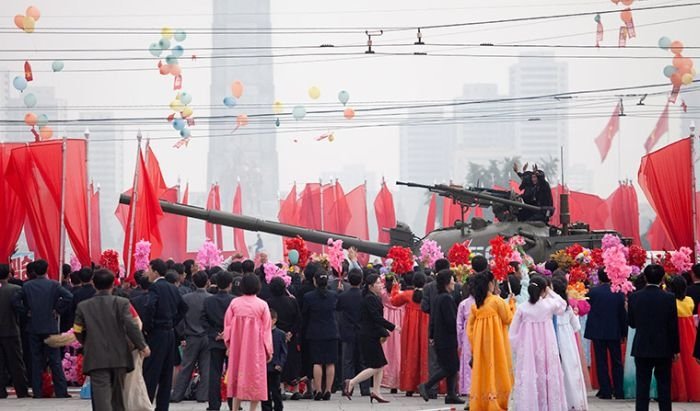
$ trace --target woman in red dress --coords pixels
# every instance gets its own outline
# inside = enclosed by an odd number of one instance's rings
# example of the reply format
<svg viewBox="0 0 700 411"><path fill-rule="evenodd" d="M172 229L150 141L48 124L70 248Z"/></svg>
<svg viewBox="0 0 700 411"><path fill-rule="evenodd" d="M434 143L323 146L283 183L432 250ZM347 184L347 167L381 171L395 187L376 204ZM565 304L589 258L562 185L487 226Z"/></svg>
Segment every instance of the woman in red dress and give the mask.
<svg viewBox="0 0 700 411"><path fill-rule="evenodd" d="M412 396L420 383L428 378L428 334L429 316L421 310L420 304L422 297L422 289L426 280L425 274L419 272L405 274L404 279L407 289L400 292L398 284L394 285L391 294L391 303L395 306L406 306L403 321L401 335L401 364L399 380L399 389L405 391L407 396Z"/></svg>
<svg viewBox="0 0 700 411"><path fill-rule="evenodd" d="M678 323L680 342L680 359L672 363L672 375L671 396L673 402L696 402L700 401L700 366L693 357L693 353L697 332L693 318L693 313L694 303L691 297L686 296L687 282L682 276L678 275L673 277L669 287L676 297L676 301L678 316Z"/></svg>

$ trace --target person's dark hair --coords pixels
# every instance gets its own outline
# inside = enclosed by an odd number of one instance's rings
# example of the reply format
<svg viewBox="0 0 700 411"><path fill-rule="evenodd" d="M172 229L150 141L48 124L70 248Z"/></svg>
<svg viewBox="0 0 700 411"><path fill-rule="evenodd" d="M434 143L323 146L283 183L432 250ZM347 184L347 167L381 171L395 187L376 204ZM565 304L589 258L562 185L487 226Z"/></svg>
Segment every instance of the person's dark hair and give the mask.
<svg viewBox="0 0 700 411"><path fill-rule="evenodd" d="M196 287L198 288L202 288L206 287L209 278L206 272L204 271L198 271L192 275L193 282Z"/></svg>
<svg viewBox="0 0 700 411"><path fill-rule="evenodd" d="M415 274L415 270L407 273L402 276L403 286L407 288L411 287L412 289L413 285L413 278Z"/></svg>
<svg viewBox="0 0 700 411"><path fill-rule="evenodd" d="M179 275L184 275L186 274L184 265L180 263L175 263L172 267L172 269L176 271Z"/></svg>
<svg viewBox="0 0 700 411"><path fill-rule="evenodd" d="M597 273L599 281L599 282L604 284L606 283L610 283L610 280L607 273L606 272L604 267L602 267L598 269L598 273Z"/></svg>
<svg viewBox="0 0 700 411"><path fill-rule="evenodd" d="M638 274L632 281L634 288L635 286L635 290L639 290L645 287L646 287L647 283L646 277L642 274Z"/></svg>
<svg viewBox="0 0 700 411"><path fill-rule="evenodd" d="M348 260L343 260L342 263L342 273L344 274L348 274L349 272L349 264Z"/></svg>
<svg viewBox="0 0 700 411"><path fill-rule="evenodd" d="M27 276L30 280L31 279L35 278L37 274L36 275L35 263L36 262L32 261L28 263L26 267Z"/></svg>
<svg viewBox="0 0 700 411"><path fill-rule="evenodd" d="M361 269L354 268L349 271L347 278L351 286L359 286L362 282L363 278L363 274Z"/></svg>
<svg viewBox="0 0 700 411"><path fill-rule="evenodd" d="M644 275L646 279L649 284L659 285L662 281L665 274L664 270L662 266L657 264L651 264L646 266L644 270Z"/></svg>
<svg viewBox="0 0 700 411"><path fill-rule="evenodd" d="M269 309L270 313L270 316L272 320L276 320L278 318L278 314L276 310L271 308Z"/></svg>
<svg viewBox="0 0 700 411"><path fill-rule="evenodd" d="M554 260L547 260L549 261L545 262L544 268L552 273L558 269L559 268L559 264Z"/></svg>
<svg viewBox="0 0 700 411"><path fill-rule="evenodd" d="M286 285L283 279L279 277L273 277L269 284L269 288L272 295L278 297L282 296L286 294Z"/></svg>
<svg viewBox="0 0 700 411"><path fill-rule="evenodd" d="M173 284L174 284L178 281L179 277L176 271L172 270L167 270L165 277L165 279L168 283Z"/></svg>
<svg viewBox="0 0 700 411"><path fill-rule="evenodd" d="M426 275L421 272L415 272L412 280L414 288L412 300L415 303L419 303L422 301L423 293L423 288L426 282Z"/></svg>
<svg viewBox="0 0 700 411"><path fill-rule="evenodd" d="M522 287L519 279L513 274L509 274L507 278L508 283L503 283L501 290L501 297L505 299L509 296L511 292L515 295L519 295L521 291Z"/></svg>
<svg viewBox="0 0 700 411"><path fill-rule="evenodd" d="M113 273L106 269L98 269L94 274L93 279L94 285L97 290L107 290L113 286L114 281L115 277Z"/></svg>
<svg viewBox="0 0 700 411"><path fill-rule="evenodd" d="M70 274L72 271L70 264L63 264L62 267L62 279L66 280L69 278Z"/></svg>
<svg viewBox="0 0 700 411"><path fill-rule="evenodd" d="M219 290L223 290L227 288L232 284L233 280L233 276L231 273L227 272L222 272L218 273L215 280L216 285Z"/></svg>
<svg viewBox="0 0 700 411"><path fill-rule="evenodd" d="M255 270L255 265L254 261L248 259L244 261L243 261L241 265L242 272L246 274L249 273L253 273Z"/></svg>
<svg viewBox="0 0 700 411"><path fill-rule="evenodd" d="M443 293L447 292L447 287L450 283L453 278L454 278L454 274L451 270L447 269L442 269L444 270L439 271L436 277L438 293Z"/></svg>
<svg viewBox="0 0 700 411"><path fill-rule="evenodd" d="M476 255L471 259L472 268L476 273L480 273L485 271L488 267L488 262L486 258L482 255Z"/></svg>
<svg viewBox="0 0 700 411"><path fill-rule="evenodd" d="M148 276L143 275L138 282L139 285L141 289L147 290L150 286L150 281L148 277Z"/></svg>
<svg viewBox="0 0 700 411"><path fill-rule="evenodd" d="M224 271L221 267L217 266L213 266L215 267L210 267L207 271L207 272L210 277L220 272Z"/></svg>
<svg viewBox="0 0 700 411"><path fill-rule="evenodd" d="M450 265L449 260L448 260L444 258L439 258L441 259L436 260L434 264L435 271L438 272L443 271L441 270L449 269Z"/></svg>
<svg viewBox="0 0 700 411"><path fill-rule="evenodd" d="M370 293L369 288L373 285L378 281L380 280L380 276L377 274L370 274L365 278L365 282L363 290L363 295L368 295L366 294Z"/></svg>
<svg viewBox="0 0 700 411"><path fill-rule="evenodd" d="M528 287L529 301L532 305L539 301L541 293L546 289L547 283L543 277L539 276L535 276L530 278L530 282Z"/></svg>
<svg viewBox="0 0 700 411"><path fill-rule="evenodd" d="M700 280L700 263L692 265L692 270L693 276L696 280Z"/></svg>
<svg viewBox="0 0 700 411"><path fill-rule="evenodd" d="M167 272L167 267L165 263L162 259L152 259L149 264L151 269L152 270L162 277L166 276Z"/></svg>
<svg viewBox="0 0 700 411"><path fill-rule="evenodd" d="M489 293L489 289L490 285L493 280L493 276L490 272L487 271L475 274L470 281L472 285L471 291L474 297L477 308L482 307Z"/></svg>
<svg viewBox="0 0 700 411"><path fill-rule="evenodd" d="M677 275L672 277L670 284L670 288L677 300L681 300L685 299L687 290L687 281L682 277Z"/></svg>
<svg viewBox="0 0 700 411"><path fill-rule="evenodd" d="M307 265L304 269L304 277L306 281L312 282L315 277L317 272L321 269L321 265L319 263L313 262L308 264Z"/></svg>
<svg viewBox="0 0 700 411"><path fill-rule="evenodd" d="M328 282L328 273L324 270L321 269L316 272L314 279L316 288L321 296L325 296L327 292Z"/></svg>
<svg viewBox="0 0 700 411"><path fill-rule="evenodd" d="M686 271L685 271L681 273L681 276L686 280L686 284L692 284L693 282L690 272Z"/></svg>
<svg viewBox="0 0 700 411"><path fill-rule="evenodd" d="M9 264L0 264L0 280L6 280L9 278L10 272L10 268Z"/></svg>
<svg viewBox="0 0 700 411"><path fill-rule="evenodd" d="M244 295L256 295L259 293L261 286L259 278L254 274L249 273L244 275L241 281L240 287L241 291Z"/></svg>
<svg viewBox="0 0 700 411"><path fill-rule="evenodd" d="M195 264L195 261L192 259L186 259L188 260L183 261L182 265L183 264L185 272L187 276L191 276L192 274L192 269Z"/></svg>
<svg viewBox="0 0 700 411"><path fill-rule="evenodd" d="M567 288L568 284L565 278L556 277L552 279L552 287L553 291L559 295L566 302L568 307L569 303L567 293Z"/></svg>
<svg viewBox="0 0 700 411"><path fill-rule="evenodd" d="M75 271L71 273L70 273L69 277L72 285L75 286L82 284L82 282L80 277L80 273L79 271Z"/></svg>
<svg viewBox="0 0 700 411"><path fill-rule="evenodd" d="M46 275L48 268L48 264L46 260L41 259L34 261L34 266L33 266L35 274L38 276L42 276Z"/></svg>
<svg viewBox="0 0 700 411"><path fill-rule="evenodd" d="M174 269L175 261L171 258L170 258L165 261L167 269L170 270Z"/></svg>
<svg viewBox="0 0 700 411"><path fill-rule="evenodd" d="M228 266L227 270L230 272L242 273L242 262L240 261L234 261Z"/></svg>
<svg viewBox="0 0 700 411"><path fill-rule="evenodd" d="M81 268L78 272L80 282L85 283L89 283L93 278L93 272L90 268L84 267L86 268Z"/></svg>

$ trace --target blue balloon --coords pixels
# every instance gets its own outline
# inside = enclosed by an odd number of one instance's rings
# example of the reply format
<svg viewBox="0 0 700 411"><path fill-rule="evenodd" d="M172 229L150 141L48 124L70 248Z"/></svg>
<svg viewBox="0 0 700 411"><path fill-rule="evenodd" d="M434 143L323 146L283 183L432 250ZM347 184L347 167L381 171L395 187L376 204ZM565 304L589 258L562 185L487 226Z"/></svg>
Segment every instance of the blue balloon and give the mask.
<svg viewBox="0 0 700 411"><path fill-rule="evenodd" d="M306 110L304 106L298 105L300 106L295 106L292 113L294 118L297 120L299 120L303 119L306 115Z"/></svg>
<svg viewBox="0 0 700 411"><path fill-rule="evenodd" d="M344 105L348 102L350 97L348 92L344 90L343 90L339 92L338 96L338 100Z"/></svg>
<svg viewBox="0 0 700 411"><path fill-rule="evenodd" d="M54 61L52 64L52 68L53 72L59 72L63 70L64 66L64 62L62 61Z"/></svg>
<svg viewBox="0 0 700 411"><path fill-rule="evenodd" d="M669 37L664 36L659 39L658 44L659 47L664 50L668 50L670 48L672 41Z"/></svg>
<svg viewBox="0 0 700 411"><path fill-rule="evenodd" d="M180 45L178 45L174 47L173 48L171 51L173 56L178 58L182 56L184 53L184 48Z"/></svg>
<svg viewBox="0 0 700 411"><path fill-rule="evenodd" d="M294 265L298 264L299 260L299 253L297 250L293 249L288 252L288 256L290 264Z"/></svg>
<svg viewBox="0 0 700 411"><path fill-rule="evenodd" d="M232 97L228 96L230 97L225 97L223 101L224 105L228 107L235 107L237 103L236 99L233 97Z"/></svg>
<svg viewBox="0 0 700 411"><path fill-rule="evenodd" d="M182 119L175 119L172 124L174 129L179 131L184 129L186 125L186 122Z"/></svg>
<svg viewBox="0 0 700 411"><path fill-rule="evenodd" d="M166 50L170 48L170 40L163 38L161 39L160 39L158 44L162 50Z"/></svg>
<svg viewBox="0 0 700 411"><path fill-rule="evenodd" d="M669 78L674 74L677 72L677 68L672 65L668 65L664 67L663 72L666 77Z"/></svg>
<svg viewBox="0 0 700 411"><path fill-rule="evenodd" d="M28 84L25 78L21 76L16 76L13 81L13 85L18 91L22 92L27 88Z"/></svg>
<svg viewBox="0 0 700 411"><path fill-rule="evenodd" d="M185 105L186 105L190 104L192 100L192 96L189 94L185 92L182 92L180 95L180 101Z"/></svg>
<svg viewBox="0 0 700 411"><path fill-rule="evenodd" d="M187 128L185 128L180 131L181 138L187 138L191 136L191 133L189 129Z"/></svg>
<svg viewBox="0 0 700 411"><path fill-rule="evenodd" d="M161 56L163 50L160 44L158 43L152 43L149 47L149 51L151 55L153 55L155 57L160 57L160 54Z"/></svg>
<svg viewBox="0 0 700 411"><path fill-rule="evenodd" d="M185 40L187 36L185 31L183 30L177 30L174 35L174 39L179 42L181 42Z"/></svg>
<svg viewBox="0 0 700 411"><path fill-rule="evenodd" d="M166 57L165 60L167 64L172 65L178 64L178 60L176 56L172 55L170 55Z"/></svg>
<svg viewBox="0 0 700 411"><path fill-rule="evenodd" d="M37 125L40 127L46 126L48 124L49 120L47 115L46 114L42 114L38 116L37 121Z"/></svg>
<svg viewBox="0 0 700 411"><path fill-rule="evenodd" d="M24 103L26 107L31 108L35 107L37 103L37 99L35 95L32 93L28 93L28 94L24 96Z"/></svg>

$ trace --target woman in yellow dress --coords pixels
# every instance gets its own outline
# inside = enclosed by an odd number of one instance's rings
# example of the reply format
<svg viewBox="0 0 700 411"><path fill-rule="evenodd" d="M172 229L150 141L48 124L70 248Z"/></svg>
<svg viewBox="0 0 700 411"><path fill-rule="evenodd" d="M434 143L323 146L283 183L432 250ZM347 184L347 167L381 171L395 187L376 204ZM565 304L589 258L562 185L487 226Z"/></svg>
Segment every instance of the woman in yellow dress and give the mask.
<svg viewBox="0 0 700 411"><path fill-rule="evenodd" d="M499 288L492 274L488 272L475 275L470 281L473 285L472 292L476 303L471 309L471 313L469 317L467 333L472 347L472 383L470 391L470 411L488 411L507 410L510 393L513 386L512 357L508 334L508 326L512 321L515 308L515 300L511 297L508 304L498 296Z"/></svg>

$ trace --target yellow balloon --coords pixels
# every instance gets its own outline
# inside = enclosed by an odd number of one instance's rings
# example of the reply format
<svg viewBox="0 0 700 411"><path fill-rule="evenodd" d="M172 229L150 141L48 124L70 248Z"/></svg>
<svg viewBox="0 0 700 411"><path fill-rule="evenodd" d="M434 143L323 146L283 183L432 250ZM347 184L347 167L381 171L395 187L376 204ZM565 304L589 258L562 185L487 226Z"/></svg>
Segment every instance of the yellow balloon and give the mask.
<svg viewBox="0 0 700 411"><path fill-rule="evenodd" d="M321 93L319 88L315 86L314 86L310 88L308 92L310 98L315 100L319 98Z"/></svg>
<svg viewBox="0 0 700 411"><path fill-rule="evenodd" d="M187 107L184 107L181 113L184 118L188 118L188 117L192 116L193 112L192 108L185 106Z"/></svg>
<svg viewBox="0 0 700 411"><path fill-rule="evenodd" d="M272 108L273 112L273 113L278 115L282 113L284 111L284 107L282 102L278 100L276 100L273 104Z"/></svg>
<svg viewBox="0 0 700 411"><path fill-rule="evenodd" d="M693 81L693 76L691 73L687 73L683 75L681 79L682 84L687 85L691 84Z"/></svg>
<svg viewBox="0 0 700 411"><path fill-rule="evenodd" d="M174 32L172 28L167 27L163 27L161 31L161 37L169 40L173 38Z"/></svg>
<svg viewBox="0 0 700 411"><path fill-rule="evenodd" d="M35 25L36 23L35 19L29 16L25 16L23 22L23 30L27 33L33 33L35 29Z"/></svg>
<svg viewBox="0 0 700 411"><path fill-rule="evenodd" d="M170 104L170 108L175 112L182 112L185 106L184 105L180 100L173 100Z"/></svg>

